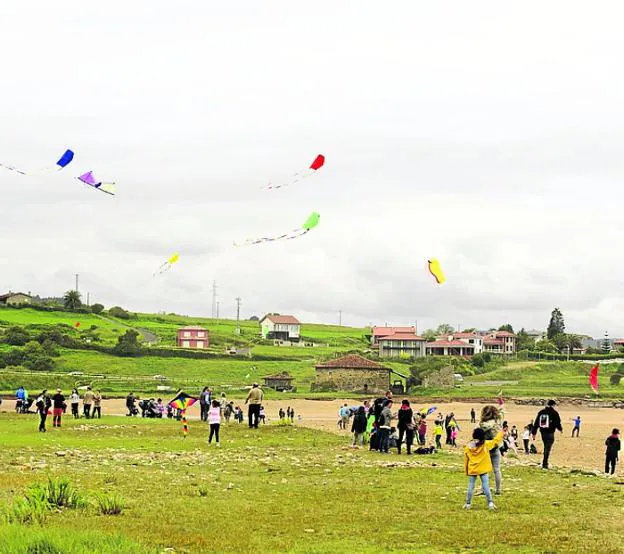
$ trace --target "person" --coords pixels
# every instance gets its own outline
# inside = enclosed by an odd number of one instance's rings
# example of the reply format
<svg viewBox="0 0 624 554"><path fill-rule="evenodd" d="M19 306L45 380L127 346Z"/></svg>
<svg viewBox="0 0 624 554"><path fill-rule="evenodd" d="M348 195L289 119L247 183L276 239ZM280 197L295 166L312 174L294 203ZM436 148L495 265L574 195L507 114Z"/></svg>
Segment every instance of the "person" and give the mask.
<svg viewBox="0 0 624 554"><path fill-rule="evenodd" d="M579 438L580 428L581 422L581 418L582 417L578 416L577 417L572 419L574 423L574 427L572 431L572 435L570 436L574 437L576 431L576 437Z"/></svg>
<svg viewBox="0 0 624 554"><path fill-rule="evenodd" d="M290 422L294 424L295 415L295 411L294 408L291 408L290 411Z"/></svg>
<svg viewBox="0 0 624 554"><path fill-rule="evenodd" d="M471 423L476 423L476 413L474 409L475 408L472 408L470 414L471 419L470 420Z"/></svg>
<svg viewBox="0 0 624 554"><path fill-rule="evenodd" d="M135 413L135 397L132 391L127 395L126 400L126 406L128 410L128 412L127 416L133 416Z"/></svg>
<svg viewBox="0 0 624 554"><path fill-rule="evenodd" d="M351 431L353 434L353 440L352 447L357 448L362 447L364 443L364 435L366 431L367 427L367 420L364 406L360 406L357 411L353 419Z"/></svg>
<svg viewBox="0 0 624 554"><path fill-rule="evenodd" d="M386 399L378 422L379 426L378 432L379 434L378 445L378 450L383 453L389 453L389 441L392 418L392 400Z"/></svg>
<svg viewBox="0 0 624 554"><path fill-rule="evenodd" d="M266 416L265 409L263 405L261 405L260 408L259 416L259 420L262 424L266 424Z"/></svg>
<svg viewBox="0 0 624 554"><path fill-rule="evenodd" d="M22 413L26 397L26 393L24 388L25 387L21 386L17 389L16 394L16 402L15 409L16 413Z"/></svg>
<svg viewBox="0 0 624 554"><path fill-rule="evenodd" d="M157 417L159 418L163 418L163 415L165 411L165 406L164 408L163 402L161 398L159 398L157 399L157 403L156 405L158 414Z"/></svg>
<svg viewBox="0 0 624 554"><path fill-rule="evenodd" d="M421 446L424 446L426 443L427 425L426 416L423 415L421 418L418 429L419 440L418 441Z"/></svg>
<svg viewBox="0 0 624 554"><path fill-rule="evenodd" d="M532 434L534 441L539 428L544 446L543 458L541 467L544 469L549 469L549 458L555 439L555 430L563 432L559 413L555 410L556 401L552 399L547 402L546 407L539 411L532 426Z"/></svg>
<svg viewBox="0 0 624 554"><path fill-rule="evenodd" d="M367 416L367 418L370 410L370 404L368 400L365 400L363 403L364 408ZM294 409L293 412L294 414Z"/></svg>
<svg viewBox="0 0 624 554"><path fill-rule="evenodd" d="M70 397L71 408L74 419L78 419L80 417L79 414L79 406L80 398L77 389L72 389L72 391Z"/></svg>
<svg viewBox="0 0 624 554"><path fill-rule="evenodd" d="M85 418L88 419L92 416L91 411L94 399L94 395L90 386L88 386L83 398L83 409Z"/></svg>
<svg viewBox="0 0 624 554"><path fill-rule="evenodd" d="M493 470L490 452L493 450L497 450L503 438L503 434L500 430L493 439L489 440L485 439L485 431L480 427L476 427L473 432L472 439L466 446L464 452L464 463L465 473L469 479L468 487L464 509L470 509L474 490L477 478L480 478L484 494L486 497L489 509L493 511L496 507L493 502L492 496L489 485L489 472Z"/></svg>
<svg viewBox="0 0 624 554"><path fill-rule="evenodd" d="M619 436L619 429L614 428L610 436L605 440L606 450L605 469L605 473L613 475L615 473L615 469L621 447L621 442Z"/></svg>
<svg viewBox="0 0 624 554"><path fill-rule="evenodd" d="M229 421L232 415L233 415L234 407L233 401L230 401L225 407L223 411L223 415L226 422L227 423L229 423Z"/></svg>
<svg viewBox="0 0 624 554"><path fill-rule="evenodd" d="M40 416L39 432L46 432L46 421L49 410L52 404L51 400L45 389L44 389L36 400L36 409Z"/></svg>
<svg viewBox="0 0 624 554"><path fill-rule="evenodd" d="M100 419L101 417L101 405L102 397L100 391L96 391L94 394L93 401L93 412L92 416L94 419L97 413L97 418Z"/></svg>
<svg viewBox="0 0 624 554"><path fill-rule="evenodd" d="M208 443L211 444L214 435L216 444L219 448L220 445L219 434L221 419L221 409L219 401L213 400L208 412L208 422L210 427L210 431Z"/></svg>
<svg viewBox="0 0 624 554"><path fill-rule="evenodd" d="M511 431L510 433L516 444L518 443L519 434L516 425L512 425Z"/></svg>
<svg viewBox="0 0 624 554"><path fill-rule="evenodd" d="M339 418L340 416L339 425L339 429L347 430L350 417L350 411L346 402L339 410Z"/></svg>
<svg viewBox="0 0 624 554"><path fill-rule="evenodd" d="M527 425L527 426L524 427L523 434L523 444L525 452L525 454L529 455L529 447L531 432L531 427Z"/></svg>
<svg viewBox="0 0 624 554"><path fill-rule="evenodd" d="M207 401L207 393L209 387L205 386L202 391L199 398L200 406L200 417L201 421L206 421L208 412L210 405Z"/></svg>
<svg viewBox="0 0 624 554"><path fill-rule="evenodd" d="M436 419L433 433L435 440L435 445L436 449L442 449L441 439L444 432L443 425L443 421Z"/></svg>
<svg viewBox="0 0 624 554"><path fill-rule="evenodd" d="M284 408L280 408L278 412L278 417L280 421L281 422L285 419L286 415L283 409Z"/></svg>
<svg viewBox="0 0 624 554"><path fill-rule="evenodd" d="M258 427L260 415L260 408L264 397L263 392L255 382L250 390L246 399L245 404L249 404L248 413L248 418L249 428L253 428L257 429Z"/></svg>
<svg viewBox="0 0 624 554"><path fill-rule="evenodd" d="M446 444L448 445L452 445L451 436L452 429L451 428L450 423L453 419L454 417L454 413L450 412L444 419L446 435Z"/></svg>
<svg viewBox="0 0 624 554"><path fill-rule="evenodd" d="M56 394L52 397L53 419L53 427L61 428L61 421L63 413L66 407L65 398L60 388L57 388Z"/></svg>
<svg viewBox="0 0 624 554"><path fill-rule="evenodd" d="M479 428L483 430L484 434L484 440L489 441L493 440L500 430L499 422L501 417L499 409L493 405L487 405L482 408L480 419ZM497 445L489 452L491 465L494 472L496 489L494 494L500 495L502 490L501 453L499 446Z"/></svg>
<svg viewBox="0 0 624 554"><path fill-rule="evenodd" d="M222 413L228 405L227 403L226 396L225 392L222 392L219 400Z"/></svg>
<svg viewBox="0 0 624 554"><path fill-rule="evenodd" d="M454 419L451 423L452 426L451 431L451 443L453 447L456 447L457 445L456 441L458 436L458 426L454 423Z"/></svg>
<svg viewBox="0 0 624 554"><path fill-rule="evenodd" d="M401 452L401 448L405 436L406 450L408 455L411 455L411 449L413 442L415 432L413 411L408 400L404 399L398 412L398 418L397 427L399 432L397 444L397 451L400 456Z"/></svg>

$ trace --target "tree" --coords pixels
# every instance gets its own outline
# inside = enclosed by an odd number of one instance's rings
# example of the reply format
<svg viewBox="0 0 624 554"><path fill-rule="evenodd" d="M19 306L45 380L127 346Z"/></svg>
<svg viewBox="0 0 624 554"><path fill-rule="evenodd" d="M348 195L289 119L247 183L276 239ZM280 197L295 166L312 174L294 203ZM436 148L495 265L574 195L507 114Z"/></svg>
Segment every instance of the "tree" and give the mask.
<svg viewBox="0 0 624 554"><path fill-rule="evenodd" d="M441 324L437 327L436 331L437 335L449 335L454 333L455 332L453 326L449 324Z"/></svg>
<svg viewBox="0 0 624 554"><path fill-rule="evenodd" d="M603 354L609 354L611 351L611 343L609 339L607 334L605 332L605 338L602 340L600 345L600 349Z"/></svg>
<svg viewBox="0 0 624 554"><path fill-rule="evenodd" d="M550 321L547 328L547 338L552 339L558 334L563 334L565 331L565 325L563 315L557 307L552 311Z"/></svg>
<svg viewBox="0 0 624 554"><path fill-rule="evenodd" d="M572 353L574 349L580 349L583 347L582 342L582 340L580 336L575 334L568 334L567 337L568 341L568 346L570 349L570 353Z"/></svg>
<svg viewBox="0 0 624 554"><path fill-rule="evenodd" d="M135 356L139 354L141 349L140 343L138 341L139 332L131 329L125 332L122 336L118 337L118 342L113 349L115 354L122 356Z"/></svg>
<svg viewBox="0 0 624 554"><path fill-rule="evenodd" d="M430 329L428 329L423 332L421 336L427 340L429 342L431 342L435 340L437 335L436 330Z"/></svg>
<svg viewBox="0 0 624 554"><path fill-rule="evenodd" d="M15 346L22 346L32 339L29 334L26 330L21 327L17 326L11 326L5 331L4 338L4 343Z"/></svg>
<svg viewBox="0 0 624 554"><path fill-rule="evenodd" d="M74 290L70 290L65 293L63 297L63 304L66 309L75 310L81 307L82 305L81 299L81 295L78 291Z"/></svg>
<svg viewBox="0 0 624 554"><path fill-rule="evenodd" d="M99 303L96 303L91 306L92 313L99 314L103 311L104 311L104 307L103 305Z"/></svg>
<svg viewBox="0 0 624 554"><path fill-rule="evenodd" d="M505 325L501 325L498 329L498 331L506 331L511 333L515 333L511 324L503 324Z"/></svg>
<svg viewBox="0 0 624 554"><path fill-rule="evenodd" d="M559 352L562 352L569 346L568 341L568 336L564 333L557 333L551 340L554 344Z"/></svg>
<svg viewBox="0 0 624 554"><path fill-rule="evenodd" d="M477 329L473 327L474 328L467 328L462 331L464 333L476 333Z"/></svg>
<svg viewBox="0 0 624 554"><path fill-rule="evenodd" d="M535 347L535 342L533 338L528 335L528 334L523 327L517 334L517 351L528 350L533 350Z"/></svg>
<svg viewBox="0 0 624 554"><path fill-rule="evenodd" d="M130 315L127 311L122 308L118 306L114 306L108 310L109 315L116 317L120 319L126 319L124 320L130 319Z"/></svg>
<svg viewBox="0 0 624 554"><path fill-rule="evenodd" d="M535 346L535 350L541 352L555 353L558 350L554 343L550 340L541 340L536 342Z"/></svg>

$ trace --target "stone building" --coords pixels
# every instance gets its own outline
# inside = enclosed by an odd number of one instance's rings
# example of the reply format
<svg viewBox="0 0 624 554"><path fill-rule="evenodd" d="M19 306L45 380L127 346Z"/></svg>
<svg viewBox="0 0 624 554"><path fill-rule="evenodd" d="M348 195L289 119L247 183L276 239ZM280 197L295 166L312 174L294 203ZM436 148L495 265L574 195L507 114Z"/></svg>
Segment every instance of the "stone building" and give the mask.
<svg viewBox="0 0 624 554"><path fill-rule="evenodd" d="M293 378L287 372L283 372L272 376L267 376L263 378L264 382L264 386L279 391L289 391L293 389Z"/></svg>
<svg viewBox="0 0 624 554"><path fill-rule="evenodd" d="M391 369L358 355L351 354L316 365L316 379L312 386L312 390L323 391L345 391L361 393L382 393L389 389Z"/></svg>
<svg viewBox="0 0 624 554"><path fill-rule="evenodd" d="M10 293L0 295L0 304L9 305L32 304L32 298L29 294L9 292Z"/></svg>
<svg viewBox="0 0 624 554"><path fill-rule="evenodd" d="M423 377L421 386L435 388L447 388L454 387L455 383L454 378L454 369L452 366L448 366L431 373Z"/></svg>

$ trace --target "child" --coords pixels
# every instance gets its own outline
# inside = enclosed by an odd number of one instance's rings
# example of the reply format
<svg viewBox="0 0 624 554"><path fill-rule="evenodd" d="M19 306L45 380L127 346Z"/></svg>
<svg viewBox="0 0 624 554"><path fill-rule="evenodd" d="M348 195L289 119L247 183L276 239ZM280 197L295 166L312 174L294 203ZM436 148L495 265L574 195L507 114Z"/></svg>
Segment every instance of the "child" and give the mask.
<svg viewBox="0 0 624 554"><path fill-rule="evenodd" d="M476 428L473 432L472 439L465 448L464 457L465 474L469 477L469 482L464 509L470 509L472 498L477 477L480 477L484 494L487 499L489 510L497 509L492 500L492 495L489 486L489 473L493 468L489 451L501 444L503 437L503 433L499 431L493 440L485 440L485 434L484 430L480 428Z"/></svg>
<svg viewBox="0 0 624 554"><path fill-rule="evenodd" d="M427 422L425 418L426 417L423 417L420 422L418 429L419 439L419 443L420 445L424 445L426 444Z"/></svg>
<svg viewBox="0 0 624 554"><path fill-rule="evenodd" d="M525 453L525 454L529 455L529 446L531 429L530 426L525 426L523 432L523 436L522 436Z"/></svg>
<svg viewBox="0 0 624 554"><path fill-rule="evenodd" d="M266 418L264 406L260 406L259 417L259 422L266 424Z"/></svg>
<svg viewBox="0 0 624 554"><path fill-rule="evenodd" d="M456 447L457 446L456 441L458 434L458 430L456 425L453 425L451 431L451 443L453 447Z"/></svg>
<svg viewBox="0 0 624 554"><path fill-rule="evenodd" d="M436 419L434 430L435 444L437 449L442 449L441 440L442 435L444 434L443 421L437 420Z"/></svg>
<svg viewBox="0 0 624 554"><path fill-rule="evenodd" d="M352 447L357 448L362 447L364 442L364 435L366 431L367 427L367 420L364 406L360 406L356 414L353 419L352 427L353 439Z"/></svg>
<svg viewBox="0 0 624 554"><path fill-rule="evenodd" d="M515 426L517 425L513 425L511 431L511 435L514 440L515 443L517 444L519 436L517 427Z"/></svg>
<svg viewBox="0 0 624 554"><path fill-rule="evenodd" d="M208 443L211 444L214 435L216 441L216 445L220 448L219 434L221 419L221 410L219 401L215 399L212 403L208 413L208 420L210 427L210 432L209 439Z"/></svg>
<svg viewBox="0 0 624 554"><path fill-rule="evenodd" d="M611 435L606 439L605 444L607 447L606 452L605 469L605 473L613 475L615 472L615 468L618 458L618 454L621 448L621 444L619 436L619 429L614 428Z"/></svg>

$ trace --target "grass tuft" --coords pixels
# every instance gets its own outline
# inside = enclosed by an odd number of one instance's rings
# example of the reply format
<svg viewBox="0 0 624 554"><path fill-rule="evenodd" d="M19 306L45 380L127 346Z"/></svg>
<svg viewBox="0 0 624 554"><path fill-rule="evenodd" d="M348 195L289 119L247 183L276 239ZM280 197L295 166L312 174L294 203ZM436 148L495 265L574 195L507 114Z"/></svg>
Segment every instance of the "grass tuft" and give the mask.
<svg viewBox="0 0 624 554"><path fill-rule="evenodd" d="M120 495L103 493L95 495L96 504L98 513L102 515L119 515L123 513L126 505L125 500Z"/></svg>

